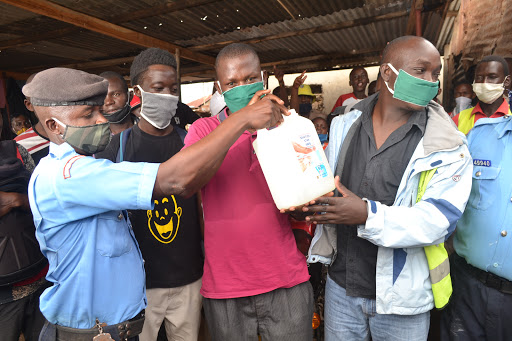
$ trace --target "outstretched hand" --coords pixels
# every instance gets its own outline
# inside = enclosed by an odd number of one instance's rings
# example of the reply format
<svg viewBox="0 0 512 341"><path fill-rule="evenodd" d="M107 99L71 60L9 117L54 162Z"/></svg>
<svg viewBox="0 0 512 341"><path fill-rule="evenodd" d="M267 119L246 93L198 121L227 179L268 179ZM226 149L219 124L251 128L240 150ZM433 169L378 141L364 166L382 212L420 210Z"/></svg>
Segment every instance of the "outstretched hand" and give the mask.
<svg viewBox="0 0 512 341"><path fill-rule="evenodd" d="M346 188L340 181L339 176L336 176L335 181L336 188L342 196L338 197L331 196L329 197L324 196L310 202L308 206L303 207L303 211L309 213L305 221L311 221L318 224L334 224L357 225L365 223L368 215L366 202Z"/></svg>

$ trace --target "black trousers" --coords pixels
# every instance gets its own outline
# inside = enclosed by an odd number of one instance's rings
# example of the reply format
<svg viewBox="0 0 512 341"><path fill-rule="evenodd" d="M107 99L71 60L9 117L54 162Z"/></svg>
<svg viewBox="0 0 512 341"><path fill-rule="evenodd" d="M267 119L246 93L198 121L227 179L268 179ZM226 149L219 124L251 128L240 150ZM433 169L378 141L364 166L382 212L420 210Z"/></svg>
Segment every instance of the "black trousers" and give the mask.
<svg viewBox="0 0 512 341"><path fill-rule="evenodd" d="M506 341L512 339L512 295L503 293L495 289L486 286L467 271L464 259L454 254L450 259L453 293L449 306L442 311L441 322L441 340L445 341L472 340Z"/></svg>
<svg viewBox="0 0 512 341"><path fill-rule="evenodd" d="M32 294L22 299L0 305L0 339L3 341L18 341L21 333L23 333L26 341L37 341L41 330L44 324L45 320L39 308L39 297L47 286L44 285Z"/></svg>

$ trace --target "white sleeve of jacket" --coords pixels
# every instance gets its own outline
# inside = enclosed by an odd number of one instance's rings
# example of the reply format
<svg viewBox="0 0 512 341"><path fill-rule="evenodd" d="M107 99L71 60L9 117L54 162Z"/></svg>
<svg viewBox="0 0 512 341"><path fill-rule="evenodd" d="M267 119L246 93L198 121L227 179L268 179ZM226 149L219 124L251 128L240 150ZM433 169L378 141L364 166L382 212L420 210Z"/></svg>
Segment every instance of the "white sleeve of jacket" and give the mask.
<svg viewBox="0 0 512 341"><path fill-rule="evenodd" d="M358 236L368 240L376 245L391 248L421 247L444 242L454 230L457 222L462 215L466 206L472 186L472 158L469 157L460 162L456 162L440 168L428 184L421 201L411 207L401 206L387 206L375 201L367 200L368 212L368 217L365 225L360 225L358 229Z"/></svg>

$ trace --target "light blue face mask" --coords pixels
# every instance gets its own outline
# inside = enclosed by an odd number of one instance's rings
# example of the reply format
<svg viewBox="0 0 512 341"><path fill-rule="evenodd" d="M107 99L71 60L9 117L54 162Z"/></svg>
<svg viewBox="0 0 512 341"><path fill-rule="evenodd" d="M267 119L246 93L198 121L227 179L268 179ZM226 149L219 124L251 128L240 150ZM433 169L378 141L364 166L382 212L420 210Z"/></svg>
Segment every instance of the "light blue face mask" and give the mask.
<svg viewBox="0 0 512 341"><path fill-rule="evenodd" d="M386 81L385 84L389 91L393 94L393 98L422 107L426 107L430 101L434 99L438 92L439 86L439 81L432 82L419 78L413 76L409 74L402 69L398 72L390 63L387 64L397 76L394 86L394 90L390 88Z"/></svg>

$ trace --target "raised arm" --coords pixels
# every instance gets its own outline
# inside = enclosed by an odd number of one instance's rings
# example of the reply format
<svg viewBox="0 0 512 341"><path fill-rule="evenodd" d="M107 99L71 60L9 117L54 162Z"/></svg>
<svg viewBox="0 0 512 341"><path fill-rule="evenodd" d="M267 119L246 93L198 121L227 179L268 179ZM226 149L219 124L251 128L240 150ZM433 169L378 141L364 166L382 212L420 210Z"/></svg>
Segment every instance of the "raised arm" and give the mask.
<svg viewBox="0 0 512 341"><path fill-rule="evenodd" d="M295 110L298 114L300 104L298 92L299 87L303 84L307 77L306 75L305 75L306 71L305 69L301 74L295 78L291 91L290 102L290 108Z"/></svg>

